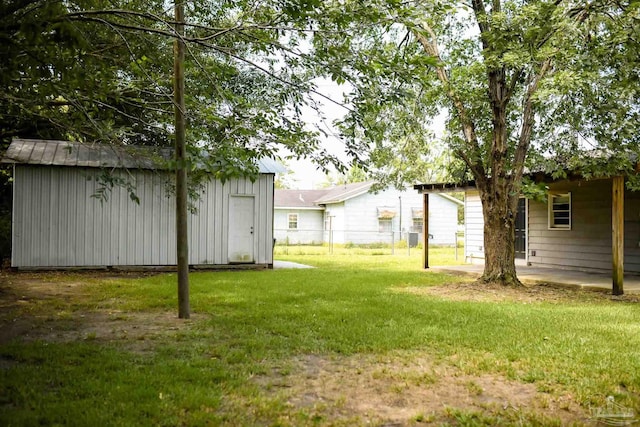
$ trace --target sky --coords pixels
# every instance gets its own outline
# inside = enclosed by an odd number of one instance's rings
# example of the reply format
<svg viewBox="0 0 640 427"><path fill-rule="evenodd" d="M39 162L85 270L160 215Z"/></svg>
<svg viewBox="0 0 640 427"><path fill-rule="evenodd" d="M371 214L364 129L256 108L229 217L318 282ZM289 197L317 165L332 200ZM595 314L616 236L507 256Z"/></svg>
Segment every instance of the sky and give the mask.
<svg viewBox="0 0 640 427"><path fill-rule="evenodd" d="M314 94L314 99L325 107L322 110L325 117L324 120L311 108L306 108L303 113L305 119L311 126L318 125L331 136L323 139L323 147L331 154L336 156L345 162L349 160L346 154L344 145L338 137L338 133L332 125L333 121L340 119L345 114L347 110ZM287 178L293 189L312 189L317 188L323 184L326 180L326 175L310 160L303 159L299 160L291 160L287 162L288 169L292 172ZM344 92L349 89L345 86L340 86L327 79L322 79L317 82L317 90L324 95L338 102L342 102Z"/></svg>
<svg viewBox="0 0 640 427"><path fill-rule="evenodd" d="M336 156L346 163L350 160L346 154L344 144L339 138L338 133L332 125L333 121L341 119L348 110L316 96L316 100L324 105L323 114L327 117L323 121L314 110L309 108L302 111L306 121L312 125L319 124L329 134L334 136L324 139L323 146L328 152ZM321 187L327 180L327 176L310 160L301 159L296 161L291 160L286 163L291 172L286 178L293 189L313 189ZM318 83L318 91L336 101L342 101L344 92L349 89L344 86L339 86L329 80L323 80ZM436 139L440 139L444 134L447 115L446 111L433 118L432 129Z"/></svg>

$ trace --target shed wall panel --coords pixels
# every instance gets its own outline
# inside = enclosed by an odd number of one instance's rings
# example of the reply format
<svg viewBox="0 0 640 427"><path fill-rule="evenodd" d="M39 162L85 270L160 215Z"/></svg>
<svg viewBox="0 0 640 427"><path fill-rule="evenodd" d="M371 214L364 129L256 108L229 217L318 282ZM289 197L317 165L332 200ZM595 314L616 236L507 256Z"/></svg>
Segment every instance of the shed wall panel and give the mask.
<svg viewBox="0 0 640 427"><path fill-rule="evenodd" d="M98 178L100 170L93 168L69 167L51 167L16 165L14 176L14 209L12 265L16 267L47 267L175 265L175 197L167 190L168 174L147 170L114 171L114 177L134 182L140 205L132 201L126 188L115 186L108 194L108 200L102 202L94 196L99 187ZM189 216L190 264L226 264L227 254L228 198L232 191L256 195L256 263L273 264L272 245L273 233L269 225L272 221L273 195L266 194L273 185L273 174L261 174L254 184L250 179L232 179L224 185L217 181L206 182L202 198L194 203L199 210Z"/></svg>

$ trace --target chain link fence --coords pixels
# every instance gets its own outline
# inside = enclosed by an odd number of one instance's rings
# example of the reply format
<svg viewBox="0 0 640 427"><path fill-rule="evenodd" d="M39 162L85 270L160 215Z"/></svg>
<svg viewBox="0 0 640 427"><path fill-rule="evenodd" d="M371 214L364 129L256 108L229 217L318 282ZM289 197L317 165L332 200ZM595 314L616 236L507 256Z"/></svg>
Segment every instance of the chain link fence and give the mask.
<svg viewBox="0 0 640 427"><path fill-rule="evenodd" d="M289 247L316 247L316 252L330 254L337 248L344 249L367 249L374 250L378 253L394 254L403 253L409 254L422 250L423 238L422 233L407 231L402 232L398 231L344 230L306 230L274 229L276 248L286 254ZM463 257L464 233L456 232L451 237L451 241L457 244L435 245L441 247L450 247L454 253L456 260Z"/></svg>

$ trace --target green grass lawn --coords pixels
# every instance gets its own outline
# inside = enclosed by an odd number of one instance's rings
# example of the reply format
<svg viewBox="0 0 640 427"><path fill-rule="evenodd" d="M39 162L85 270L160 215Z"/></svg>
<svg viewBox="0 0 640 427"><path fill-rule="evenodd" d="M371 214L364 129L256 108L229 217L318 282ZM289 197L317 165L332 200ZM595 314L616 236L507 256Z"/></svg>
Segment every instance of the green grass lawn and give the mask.
<svg viewBox="0 0 640 427"><path fill-rule="evenodd" d="M166 274L140 278L94 278L87 275L38 276L32 281L55 282L50 288L72 286L72 290L43 298L18 295L13 303L8 292L0 293L2 328L27 325L21 333L0 345L0 425L343 425L386 424L388 418L352 412L348 396L305 405L293 405L307 380L299 368L310 357L351 368L354 377L363 372L385 377L400 397L403 390L421 391L457 375L472 394L483 395L483 377L530 386L549 400L533 409L448 407L428 412L418 408L400 423L411 425L429 421L444 425L562 425L562 417L551 411L567 398L588 413L589 408L602 406L608 396L640 413L640 305L633 303L584 298L574 302L493 302L457 301L417 292L403 292L453 283L461 279L420 270L420 251L407 255L337 253L318 255L289 249L289 254L278 254L276 258L314 265L316 269L193 273L191 277L191 321L175 320L177 309L175 275ZM408 383L406 371L375 369L388 361L428 380ZM418 372L417 360L429 360L430 372Z"/></svg>
<svg viewBox="0 0 640 427"><path fill-rule="evenodd" d="M332 266L337 262L355 262L359 264L382 258L387 268L394 265L403 270L413 270L420 269L422 256L422 247L407 248L405 241L393 248L386 246L376 248L350 247L336 244L331 250L327 245L310 246L306 245L295 246L276 245L274 249L274 255L276 259L285 260L295 258L299 260L310 259L314 262L325 262L321 260L326 257L326 261ZM460 246L456 249L452 246L430 246L429 251L429 265L438 266L460 264L464 264L464 248Z"/></svg>

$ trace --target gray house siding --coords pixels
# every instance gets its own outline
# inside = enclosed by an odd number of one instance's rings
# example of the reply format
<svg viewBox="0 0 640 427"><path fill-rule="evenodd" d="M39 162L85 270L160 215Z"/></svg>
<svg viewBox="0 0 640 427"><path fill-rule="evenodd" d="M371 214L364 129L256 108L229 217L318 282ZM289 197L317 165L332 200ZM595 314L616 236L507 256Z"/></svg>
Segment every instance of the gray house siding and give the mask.
<svg viewBox="0 0 640 427"><path fill-rule="evenodd" d="M549 229L548 204L529 200L529 249L528 260L531 265L588 270L612 270L612 241L611 228L612 214L611 209L612 197L611 193L612 183L610 179L565 182L549 185L550 192L571 192L571 230ZM638 246L640 239L640 194L625 190L625 272L640 272L640 250Z"/></svg>
<svg viewBox="0 0 640 427"><path fill-rule="evenodd" d="M625 201L624 246L624 270L628 272L640 273L640 192L634 192L625 190Z"/></svg>
<svg viewBox="0 0 640 427"><path fill-rule="evenodd" d="M387 207L392 209L397 214L392 220L392 229L396 234L395 238L398 239L397 231L399 231L399 219L402 214L399 210L399 196L405 199L405 194L391 190L387 190L376 194L366 193L344 201L344 241L356 244L363 244L377 242L391 243L391 232L379 232L378 207ZM404 200L405 204L410 202L408 200ZM403 206L403 211L407 210Z"/></svg>
<svg viewBox="0 0 640 427"><path fill-rule="evenodd" d="M549 229L549 211L548 202L528 200L527 219L527 264L536 266L593 271L612 271L612 241L611 228L612 182L610 178L590 181L566 181L549 184L549 192L571 193L571 229ZM625 190L625 247L624 268L626 272L640 273L640 193ZM481 203L477 191L467 191L465 197L465 255L467 262L484 261L483 220Z"/></svg>
<svg viewBox="0 0 640 427"><path fill-rule="evenodd" d="M12 266L17 267L74 267L175 265L175 198L165 189L169 174L147 170L115 170L114 174L135 182L139 205L130 200L125 188L115 186L104 203L93 197L99 187L96 178L100 172L98 168L19 165L14 166L14 194ZM233 195L252 195L255 199L254 226L254 255L256 264L272 264L273 174L261 174L258 180L234 179L223 184L217 180L208 182L200 200L196 202L197 212L189 216L190 264L228 265L228 248L229 198Z"/></svg>

